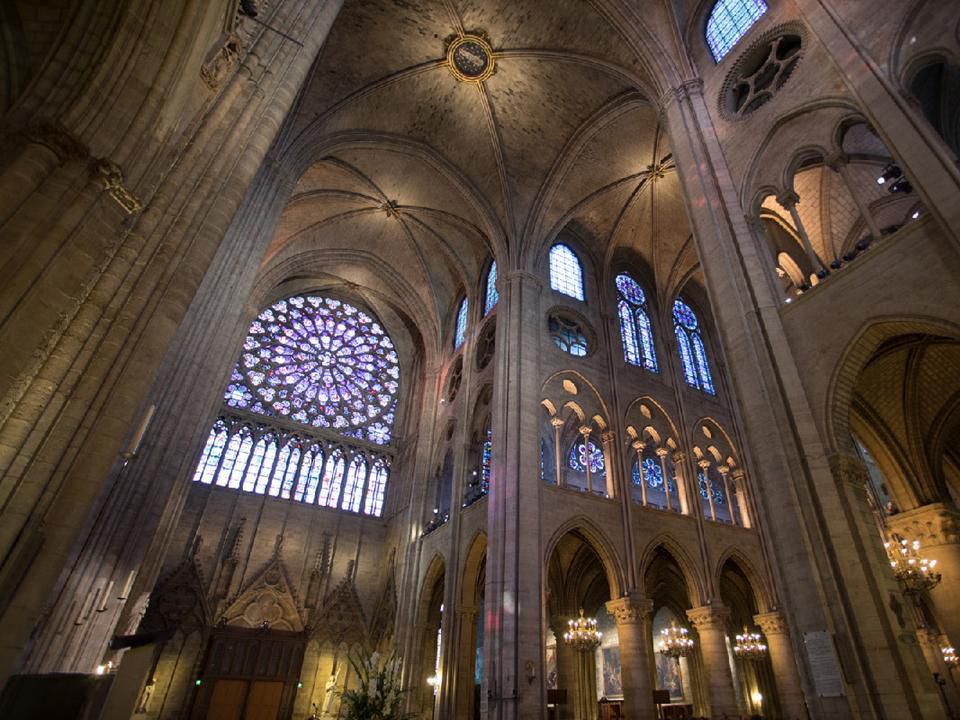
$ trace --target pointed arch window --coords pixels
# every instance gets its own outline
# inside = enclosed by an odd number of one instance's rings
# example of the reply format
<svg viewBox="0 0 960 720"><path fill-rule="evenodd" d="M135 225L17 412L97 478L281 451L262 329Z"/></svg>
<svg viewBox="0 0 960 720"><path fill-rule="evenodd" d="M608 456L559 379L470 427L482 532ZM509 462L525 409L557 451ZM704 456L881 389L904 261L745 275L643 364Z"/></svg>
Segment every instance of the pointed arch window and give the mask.
<svg viewBox="0 0 960 720"><path fill-rule="evenodd" d="M566 244L556 244L549 251L550 284L552 289L581 301L584 301L583 271L579 260L575 253Z"/></svg>
<svg viewBox="0 0 960 720"><path fill-rule="evenodd" d="M468 299L464 297L459 306L456 318L454 341L454 349L460 348L464 341L466 332L468 311Z"/></svg>
<svg viewBox="0 0 960 720"><path fill-rule="evenodd" d="M654 372L659 372L654 345L652 328L646 296L640 285L629 274L621 273L616 277L617 297L617 310L620 323L621 338L626 362Z"/></svg>
<svg viewBox="0 0 960 720"><path fill-rule="evenodd" d="M719 0L714 5L706 24L706 40L715 61L719 63L767 10L768 6L765 0Z"/></svg>
<svg viewBox="0 0 960 720"><path fill-rule="evenodd" d="M674 304L673 311L674 327L681 361L686 382L691 386L712 395L716 394L707 356L701 335L700 327L695 313L683 300L678 298Z"/></svg>
<svg viewBox="0 0 960 720"><path fill-rule="evenodd" d="M345 510L349 510L355 512L359 511L367 475L367 464L365 460L362 456L358 455L351 460L346 476L343 492L343 498L340 507Z"/></svg>
<svg viewBox="0 0 960 720"><path fill-rule="evenodd" d="M491 311L498 301L499 298L496 286L497 276L497 265L495 260L492 261L487 274L485 286L484 317Z"/></svg>

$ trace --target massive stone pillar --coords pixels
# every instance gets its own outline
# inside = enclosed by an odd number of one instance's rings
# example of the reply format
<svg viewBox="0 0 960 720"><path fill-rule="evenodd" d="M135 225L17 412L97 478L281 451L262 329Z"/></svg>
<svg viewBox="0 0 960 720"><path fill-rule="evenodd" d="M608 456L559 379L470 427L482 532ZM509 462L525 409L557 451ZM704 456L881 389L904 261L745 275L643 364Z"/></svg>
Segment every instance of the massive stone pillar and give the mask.
<svg viewBox="0 0 960 720"><path fill-rule="evenodd" d="M540 717L545 704L543 653L546 619L542 616L544 572L538 508L541 492L539 453L528 445L529 439L539 437L540 423L539 389L539 334L530 330L540 326L540 280L527 272L515 271L504 273L500 283L502 288L498 305L496 374L493 404L492 433L495 438L488 505L488 547L485 596L487 653L480 711L484 718L507 720Z"/></svg>
<svg viewBox="0 0 960 720"><path fill-rule="evenodd" d="M773 671L779 703L786 720L806 720L807 716L794 650L791 643L788 629L780 611L773 611L753 616L765 638Z"/></svg>
<svg viewBox="0 0 960 720"><path fill-rule="evenodd" d="M606 607L609 613L614 616L616 622L620 649L621 679L624 698L624 715L632 720L653 720L656 716L656 709L652 700L652 689L651 680L653 673L647 639L649 632L648 626L654 602L638 594L629 594L625 597L607 602Z"/></svg>
<svg viewBox="0 0 960 720"><path fill-rule="evenodd" d="M708 681L710 709L711 716L718 717L725 713L736 718L739 714L726 644L726 629L730 614L728 609L718 604L692 608L686 612L699 635L699 647Z"/></svg>
<svg viewBox="0 0 960 720"><path fill-rule="evenodd" d="M960 647L960 512L948 505L941 503L934 503L887 517L887 525L889 530L911 541L916 540L920 542L920 554L928 559L937 561L937 569L942 575L941 583L928 593L938 623L955 647Z"/></svg>
<svg viewBox="0 0 960 720"><path fill-rule="evenodd" d="M104 39L105 87L79 88L74 107L36 108L39 115L55 111L73 137L60 166L44 165L51 171L15 209L3 206L19 254L0 299L6 312L0 326L0 346L19 349L0 355L0 475L4 476L0 542L0 596L0 682L11 672L91 672L103 657L109 638L135 629L185 498L189 472L230 360L236 347L221 344L247 309L236 299L246 297L257 273L252 257L262 257L271 232L253 232L253 226L270 221L282 181L265 182L265 159L343 1L285 0L271 8L270 22L305 39L302 47L257 25L238 45L211 48L212 64L200 66L201 21L184 8L213 8L213 24L222 25L221 7L173 2L160 13L135 10L119 13L114 45ZM256 211L241 218L236 214L250 188ZM180 111L165 104L181 96L191 98ZM89 147L84 163L66 158ZM50 153L28 141L27 153ZM163 125L176 116L176 129Z"/></svg>
<svg viewBox="0 0 960 720"><path fill-rule="evenodd" d="M817 718L845 718L864 713L893 717L935 718L941 713L935 687L923 668L920 653L904 637L889 606L888 579L866 539L860 503L845 478L845 471L830 459L820 437L780 317L781 300L770 281L768 257L751 234L708 111L700 80L690 80L666 95L661 102L712 307L740 413L750 475L756 478L756 526L767 540L771 566L782 596L776 599L797 638L814 631L817 638L833 637L838 645L843 669L830 674L840 682L840 690L823 695L814 685L813 667L801 656L800 676L810 713Z"/></svg>
<svg viewBox="0 0 960 720"><path fill-rule="evenodd" d="M550 627L555 637L558 679L557 688L566 691L566 702L558 706L558 720L574 720L579 688L577 680L577 652L569 645L563 641L563 636L568 626L568 618L560 616L551 619Z"/></svg>

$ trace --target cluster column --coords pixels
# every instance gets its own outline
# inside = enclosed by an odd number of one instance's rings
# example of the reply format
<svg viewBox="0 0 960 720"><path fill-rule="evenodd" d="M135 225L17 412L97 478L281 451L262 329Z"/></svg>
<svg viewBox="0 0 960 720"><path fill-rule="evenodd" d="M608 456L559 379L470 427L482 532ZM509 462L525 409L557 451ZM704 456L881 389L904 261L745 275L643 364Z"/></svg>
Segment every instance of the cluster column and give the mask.
<svg viewBox="0 0 960 720"><path fill-rule="evenodd" d="M625 597L607 602L606 608L616 621L620 649L621 677L624 699L624 716L637 720L653 720L656 716L656 710L652 701L652 670L647 639L650 614L653 609L653 601L638 593L629 593Z"/></svg>
<svg viewBox="0 0 960 720"><path fill-rule="evenodd" d="M736 718L739 714L726 644L726 630L730 614L727 608L718 604L712 604L687 610L687 615L697 631L699 638L700 651L708 679L710 714L715 717L720 717L723 713Z"/></svg>

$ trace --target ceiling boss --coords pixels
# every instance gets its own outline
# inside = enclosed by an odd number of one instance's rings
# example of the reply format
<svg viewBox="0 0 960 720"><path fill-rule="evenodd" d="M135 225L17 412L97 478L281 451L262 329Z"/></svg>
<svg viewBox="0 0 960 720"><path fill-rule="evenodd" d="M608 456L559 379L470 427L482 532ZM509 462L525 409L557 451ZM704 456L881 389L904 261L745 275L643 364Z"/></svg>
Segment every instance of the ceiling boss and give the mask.
<svg viewBox="0 0 960 720"><path fill-rule="evenodd" d="M480 34L464 34L457 37L451 41L447 49L447 59L449 67L454 76L461 81L480 82L490 77L495 72L495 63L492 49L488 41Z"/></svg>

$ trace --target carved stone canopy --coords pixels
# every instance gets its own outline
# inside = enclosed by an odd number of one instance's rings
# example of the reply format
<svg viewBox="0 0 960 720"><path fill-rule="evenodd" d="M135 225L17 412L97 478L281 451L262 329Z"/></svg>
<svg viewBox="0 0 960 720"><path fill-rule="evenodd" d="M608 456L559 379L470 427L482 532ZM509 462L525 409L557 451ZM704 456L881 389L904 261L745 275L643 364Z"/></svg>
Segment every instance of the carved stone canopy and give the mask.
<svg viewBox="0 0 960 720"><path fill-rule="evenodd" d="M221 616L221 621L228 625L250 628L266 628L299 632L304 630L304 623L297 606L282 560L275 556L264 569L230 604Z"/></svg>

